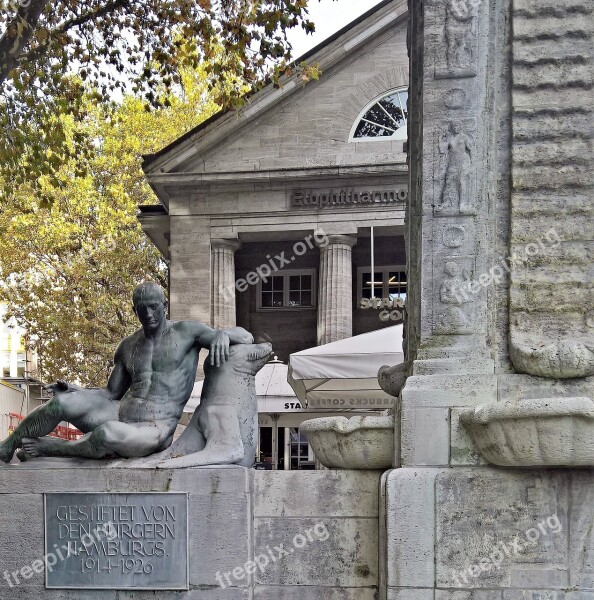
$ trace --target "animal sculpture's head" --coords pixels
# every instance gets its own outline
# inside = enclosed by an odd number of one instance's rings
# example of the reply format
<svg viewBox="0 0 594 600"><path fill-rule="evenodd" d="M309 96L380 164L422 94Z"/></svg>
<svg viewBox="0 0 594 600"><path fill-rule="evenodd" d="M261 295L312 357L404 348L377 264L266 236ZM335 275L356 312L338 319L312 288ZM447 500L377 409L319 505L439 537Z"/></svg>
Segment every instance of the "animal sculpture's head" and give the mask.
<svg viewBox="0 0 594 600"><path fill-rule="evenodd" d="M263 366L268 362L272 354L272 347L271 343L260 343L258 344L238 344L231 346L228 364L232 365L235 370L253 375L260 371Z"/></svg>

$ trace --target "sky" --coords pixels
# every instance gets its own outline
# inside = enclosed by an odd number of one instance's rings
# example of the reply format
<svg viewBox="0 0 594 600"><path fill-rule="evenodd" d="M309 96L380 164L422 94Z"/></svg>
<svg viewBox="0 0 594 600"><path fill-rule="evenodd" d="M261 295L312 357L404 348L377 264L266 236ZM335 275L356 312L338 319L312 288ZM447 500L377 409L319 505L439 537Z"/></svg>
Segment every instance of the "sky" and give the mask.
<svg viewBox="0 0 594 600"><path fill-rule="evenodd" d="M326 39L380 2L382 0L309 0L309 18L316 24L316 32L312 35L307 35L301 28L290 31L288 36L293 46L293 57L297 58Z"/></svg>

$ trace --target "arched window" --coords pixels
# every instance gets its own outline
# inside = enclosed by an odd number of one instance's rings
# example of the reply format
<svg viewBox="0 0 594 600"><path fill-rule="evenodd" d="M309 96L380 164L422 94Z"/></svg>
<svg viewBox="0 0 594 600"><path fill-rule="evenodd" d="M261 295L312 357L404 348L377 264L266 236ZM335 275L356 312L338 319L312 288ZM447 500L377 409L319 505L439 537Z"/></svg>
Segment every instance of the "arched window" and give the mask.
<svg viewBox="0 0 594 600"><path fill-rule="evenodd" d="M392 139L393 140L407 140L407 120L408 114L407 105L408 93L406 88L389 91L375 99L364 108L353 125L349 141L367 141Z"/></svg>

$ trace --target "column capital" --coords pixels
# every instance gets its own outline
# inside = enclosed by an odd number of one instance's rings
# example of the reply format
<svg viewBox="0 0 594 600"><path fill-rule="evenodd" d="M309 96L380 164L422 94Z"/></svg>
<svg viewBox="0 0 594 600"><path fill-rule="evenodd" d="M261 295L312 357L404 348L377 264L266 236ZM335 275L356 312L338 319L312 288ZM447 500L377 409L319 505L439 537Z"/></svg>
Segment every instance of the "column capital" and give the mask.
<svg viewBox="0 0 594 600"><path fill-rule="evenodd" d="M324 240L322 240L322 244L317 241L316 244L322 249L326 248L330 246L341 245L347 245L351 247L357 243L357 237L355 236L343 234L331 234L325 236Z"/></svg>
<svg viewBox="0 0 594 600"><path fill-rule="evenodd" d="M234 252L241 248L242 245L240 240L236 239L221 239L211 239L211 247L214 249L229 250Z"/></svg>

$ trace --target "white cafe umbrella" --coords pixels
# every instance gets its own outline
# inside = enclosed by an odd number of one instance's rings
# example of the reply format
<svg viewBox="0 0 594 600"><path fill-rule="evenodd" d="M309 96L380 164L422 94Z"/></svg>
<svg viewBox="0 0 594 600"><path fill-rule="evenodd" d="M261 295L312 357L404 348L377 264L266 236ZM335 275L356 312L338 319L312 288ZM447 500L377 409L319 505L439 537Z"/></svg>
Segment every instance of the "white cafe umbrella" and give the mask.
<svg viewBox="0 0 594 600"><path fill-rule="evenodd" d="M276 358L268 363L255 375L256 392L258 401L259 412L275 412L277 408L274 403L289 401L298 401L294 393L287 381L287 366ZM199 381L195 383L190 399L183 410L187 413L193 413L199 405L203 386L203 381Z"/></svg>
<svg viewBox="0 0 594 600"><path fill-rule="evenodd" d="M306 403L309 408L336 409L361 409L386 408L393 405L395 399L380 388L377 376L380 366L401 364L404 360L402 345L403 339L403 325L396 325L291 354L289 361L288 381L302 403Z"/></svg>

